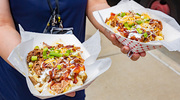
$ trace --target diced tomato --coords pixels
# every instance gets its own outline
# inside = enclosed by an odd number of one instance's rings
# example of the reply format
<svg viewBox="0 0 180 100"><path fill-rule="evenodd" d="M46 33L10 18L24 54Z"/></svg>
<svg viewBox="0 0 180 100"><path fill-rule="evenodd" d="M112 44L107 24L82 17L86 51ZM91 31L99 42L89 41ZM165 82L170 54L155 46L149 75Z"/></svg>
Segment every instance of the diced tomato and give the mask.
<svg viewBox="0 0 180 100"><path fill-rule="evenodd" d="M137 37L133 36L129 39L135 40L136 38Z"/></svg>
<svg viewBox="0 0 180 100"><path fill-rule="evenodd" d="M111 16L115 16L115 14L111 12Z"/></svg>
<svg viewBox="0 0 180 100"><path fill-rule="evenodd" d="M114 13L111 13L111 15L109 19L111 20L114 19L115 15Z"/></svg>
<svg viewBox="0 0 180 100"><path fill-rule="evenodd" d="M85 71L85 67L84 64L81 68L80 66L80 71Z"/></svg>
<svg viewBox="0 0 180 100"><path fill-rule="evenodd" d="M129 32L124 32L124 37L128 38L129 34Z"/></svg>
<svg viewBox="0 0 180 100"><path fill-rule="evenodd" d="M77 78L78 74L76 74L74 75L74 79L73 83L75 83L75 85L78 81Z"/></svg>
<svg viewBox="0 0 180 100"><path fill-rule="evenodd" d="M76 67L73 72L78 74L80 71L80 67Z"/></svg>

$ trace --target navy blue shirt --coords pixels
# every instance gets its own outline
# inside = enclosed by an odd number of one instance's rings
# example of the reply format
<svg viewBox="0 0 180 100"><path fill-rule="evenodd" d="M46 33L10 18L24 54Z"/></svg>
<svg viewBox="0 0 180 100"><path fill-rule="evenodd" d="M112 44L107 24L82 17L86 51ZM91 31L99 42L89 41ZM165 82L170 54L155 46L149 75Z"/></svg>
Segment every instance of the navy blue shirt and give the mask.
<svg viewBox="0 0 180 100"><path fill-rule="evenodd" d="M51 16L49 7L47 1L48 0L9 0L10 4L11 11L14 21L17 31L18 29L18 24L22 24L20 25L25 29L23 30L29 31L42 33L50 16ZM0 100L39 100L39 99L33 96L30 92L27 86L26 82L25 77L15 70L0 57ZM85 35L85 28L86 10L87 0L59 0L60 14L63 21L63 26L67 28L69 27L73 27L73 32L78 39L82 42L84 41ZM84 90L76 92L76 96L72 98L70 97L65 96L61 96L49 99L47 100L84 100L85 96ZM51 0L51 2L53 6L54 9L55 7L55 0Z"/></svg>

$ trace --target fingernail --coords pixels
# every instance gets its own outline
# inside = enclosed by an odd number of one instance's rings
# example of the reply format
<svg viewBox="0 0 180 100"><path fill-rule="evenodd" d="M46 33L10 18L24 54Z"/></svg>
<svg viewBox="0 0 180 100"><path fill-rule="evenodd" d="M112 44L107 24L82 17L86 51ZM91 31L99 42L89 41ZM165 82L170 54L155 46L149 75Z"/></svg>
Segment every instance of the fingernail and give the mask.
<svg viewBox="0 0 180 100"><path fill-rule="evenodd" d="M125 54L126 54L130 53L131 49L130 51L129 48L125 46L122 48Z"/></svg>
<svg viewBox="0 0 180 100"><path fill-rule="evenodd" d="M134 53L130 50L127 54L127 55L131 60L131 58L133 54Z"/></svg>

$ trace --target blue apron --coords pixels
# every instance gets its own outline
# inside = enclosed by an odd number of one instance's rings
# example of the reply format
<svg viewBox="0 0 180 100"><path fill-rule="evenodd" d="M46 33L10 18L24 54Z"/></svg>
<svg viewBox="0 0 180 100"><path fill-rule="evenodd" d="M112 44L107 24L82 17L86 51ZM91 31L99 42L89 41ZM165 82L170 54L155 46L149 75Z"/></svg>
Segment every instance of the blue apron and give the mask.
<svg viewBox="0 0 180 100"><path fill-rule="evenodd" d="M14 21L17 31L18 29L18 24L21 24L24 29L24 30L29 31L42 33L50 16L50 10L48 5L47 0L9 0L10 4L11 11ZM27 86L25 78L8 64L0 57L0 100L39 100L38 98L33 96L30 92ZM84 41L85 35L85 23L86 15L85 11L86 11L87 0L59 0L60 12L61 17L63 21L63 25L65 28L72 27L74 28L73 32L78 39L82 42ZM76 92L76 97L69 97L65 96L65 95L49 99L47 100L83 100L85 99L85 95L84 90ZM54 9L55 7L55 0L51 0L51 4L52 2Z"/></svg>

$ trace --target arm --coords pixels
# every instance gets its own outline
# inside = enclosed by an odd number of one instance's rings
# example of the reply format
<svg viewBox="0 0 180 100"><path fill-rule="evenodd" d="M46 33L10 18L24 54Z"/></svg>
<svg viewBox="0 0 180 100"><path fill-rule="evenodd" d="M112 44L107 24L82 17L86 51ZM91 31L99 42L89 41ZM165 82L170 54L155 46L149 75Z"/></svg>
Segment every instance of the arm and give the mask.
<svg viewBox="0 0 180 100"><path fill-rule="evenodd" d="M10 64L7 59L12 50L19 44L21 40L20 37L19 33L16 31L13 20L11 14L9 4L9 0L0 0L0 38L1 36L0 43L0 55L4 60Z"/></svg>
<svg viewBox="0 0 180 100"><path fill-rule="evenodd" d="M104 9L110 7L107 3L106 0L88 0L86 12L87 16L92 24L104 34L112 43L114 45L120 48L121 49L121 53L122 52L125 54L127 54L129 51L130 50L128 46L125 46L119 42L115 36L116 35L112 35L105 30L96 20L93 15L93 11ZM137 54L133 54L131 58L134 62L135 61L138 60L140 56L143 57L147 54L144 52L143 53Z"/></svg>

